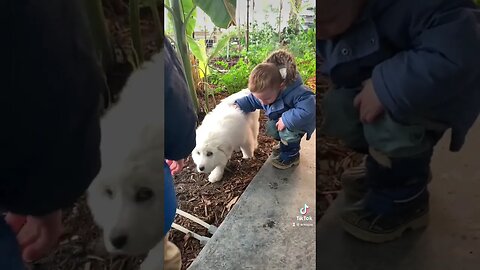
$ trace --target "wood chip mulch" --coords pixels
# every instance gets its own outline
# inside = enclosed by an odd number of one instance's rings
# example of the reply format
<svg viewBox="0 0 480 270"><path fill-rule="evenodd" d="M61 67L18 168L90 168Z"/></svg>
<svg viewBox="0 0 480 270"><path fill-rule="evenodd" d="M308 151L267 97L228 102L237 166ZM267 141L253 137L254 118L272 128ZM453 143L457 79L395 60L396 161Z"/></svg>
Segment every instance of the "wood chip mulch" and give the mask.
<svg viewBox="0 0 480 270"><path fill-rule="evenodd" d="M227 215L243 192L267 159L271 152L272 148L275 144L274 140L266 136L264 131L266 119L262 112L260 132L258 141L260 146L255 152L255 159L243 160L241 152L235 152L227 165L223 179L216 183L212 183L208 182L206 174L201 174L196 171L195 165L189 156L186 165L181 173L175 177L174 181L177 193L178 205L180 209L197 217L208 223L218 227ZM171 229L170 240L180 248L182 255L182 269L187 269L200 252L202 248L198 240L183 233L173 229ZM205 228L187 219L177 215L175 222L176 223L198 234L205 236L211 236Z"/></svg>

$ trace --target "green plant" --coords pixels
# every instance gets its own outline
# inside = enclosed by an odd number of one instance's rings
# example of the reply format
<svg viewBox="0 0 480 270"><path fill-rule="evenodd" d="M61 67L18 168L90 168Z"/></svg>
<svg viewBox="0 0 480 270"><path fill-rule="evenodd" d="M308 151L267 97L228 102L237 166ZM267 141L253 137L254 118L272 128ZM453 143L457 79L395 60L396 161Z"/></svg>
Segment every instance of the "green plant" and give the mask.
<svg viewBox="0 0 480 270"><path fill-rule="evenodd" d="M196 93L196 88L193 81L192 70L188 47L195 47L195 43L192 35L195 24L194 20L195 18L194 13L198 5L211 19L212 21L217 27L226 28L235 23L235 18L236 0L205 0L199 1L195 0L170 0L169 5L165 4L165 8L170 12L169 17L174 24L176 45L182 60L186 77L194 105L198 113L199 110L199 105ZM204 74L208 74L208 65L204 65ZM199 54L203 54L199 48Z"/></svg>
<svg viewBox="0 0 480 270"><path fill-rule="evenodd" d="M308 80L310 78L315 76L316 70L316 58L314 49L315 47L315 29L312 28L307 30L301 30L297 35L289 37L290 42L288 46L289 51L296 57L297 66L301 75L304 80Z"/></svg>
<svg viewBox="0 0 480 270"><path fill-rule="evenodd" d="M198 65L196 67L199 72L199 76L202 80L202 85L204 86L205 94L204 92L205 100L205 112L208 112L210 110L209 105L209 96L211 95L214 100L214 91L210 88L209 79L211 72L210 63L215 56L229 43L230 39L235 33L231 32L230 33L226 33L222 36L213 49L211 53L207 56L205 40L196 41L192 38L190 36L188 40L191 50L191 51L198 61Z"/></svg>
<svg viewBox="0 0 480 270"><path fill-rule="evenodd" d="M254 67L265 60L270 53L282 47L286 47L295 57L298 69L303 80L306 81L315 76L316 69L315 44L315 29L301 30L296 34L291 33L289 37L289 41L286 46L281 45L278 38L278 35L271 25L266 23L260 26L254 23L251 35L251 41L248 52L244 49L239 52L240 59L236 64L229 68L226 62L216 60L215 65L227 70L227 73L223 74L216 72L209 76L210 83L217 82L217 91L225 90L231 94L247 87L249 74Z"/></svg>
<svg viewBox="0 0 480 270"><path fill-rule="evenodd" d="M228 63L227 63L223 61L216 61L214 64L221 67L225 69L228 68Z"/></svg>
<svg viewBox="0 0 480 270"><path fill-rule="evenodd" d="M248 83L248 77L251 69L249 65L241 58L236 64L230 71L219 78L219 86L226 90L230 94L237 92L242 89L246 88Z"/></svg>
<svg viewBox="0 0 480 270"><path fill-rule="evenodd" d="M278 44L279 42L279 37L277 32L276 31L269 23L265 22L262 25L258 25L255 21L252 25L252 28L250 34L250 45L256 45L269 43L272 44Z"/></svg>

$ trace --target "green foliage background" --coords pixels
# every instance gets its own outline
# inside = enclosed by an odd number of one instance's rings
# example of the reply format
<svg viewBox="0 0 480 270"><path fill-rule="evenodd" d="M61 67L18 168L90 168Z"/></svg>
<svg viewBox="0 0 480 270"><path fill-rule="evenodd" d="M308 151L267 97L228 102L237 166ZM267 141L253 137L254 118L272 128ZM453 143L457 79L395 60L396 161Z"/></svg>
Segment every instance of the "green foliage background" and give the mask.
<svg viewBox="0 0 480 270"><path fill-rule="evenodd" d="M233 50L229 52L229 58L238 58L238 62L230 67L226 61L227 57L225 48L220 54L218 58L221 59L210 64L228 71L225 73L221 73L214 69L209 77L210 83L217 85L216 91L220 91L225 90L231 94L247 87L249 74L256 65L264 61L271 52L281 48L286 49L292 53L296 58L297 68L301 75L304 82L315 76L315 70L316 66L315 57L315 28L300 30L296 33L287 29L279 35L277 30L267 23L260 25L254 23L249 33L249 47L247 52L245 38L240 38L239 41L243 50L237 51ZM244 28L239 31L243 32Z"/></svg>

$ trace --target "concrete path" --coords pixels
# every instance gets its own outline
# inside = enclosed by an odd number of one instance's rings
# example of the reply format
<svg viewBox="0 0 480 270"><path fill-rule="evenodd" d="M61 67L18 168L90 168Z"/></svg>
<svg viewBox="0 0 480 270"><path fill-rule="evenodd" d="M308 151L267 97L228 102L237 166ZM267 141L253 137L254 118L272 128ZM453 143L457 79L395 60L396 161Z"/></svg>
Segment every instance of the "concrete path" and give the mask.
<svg viewBox="0 0 480 270"><path fill-rule="evenodd" d="M430 227L422 231L409 233L406 237L394 242L378 245L364 243L343 232L337 219L338 210L342 203L342 197L338 198L317 226L317 269L334 270L462 270L473 270L480 269L480 136L480 120L469 134L466 144L460 153L452 153L448 151L449 134L445 136L437 147L434 156L432 166L434 177L430 185L431 197Z"/></svg>
<svg viewBox="0 0 480 270"><path fill-rule="evenodd" d="M210 269L235 270L251 269L258 270L291 270L295 269L310 270L315 269L315 164L315 133L310 141L302 141L301 160L300 166L284 171L274 169L268 159L215 233L189 268L189 270L206 270ZM300 214L300 209L305 207L305 203L309 208L305 215ZM312 219L303 221L298 219Z"/></svg>

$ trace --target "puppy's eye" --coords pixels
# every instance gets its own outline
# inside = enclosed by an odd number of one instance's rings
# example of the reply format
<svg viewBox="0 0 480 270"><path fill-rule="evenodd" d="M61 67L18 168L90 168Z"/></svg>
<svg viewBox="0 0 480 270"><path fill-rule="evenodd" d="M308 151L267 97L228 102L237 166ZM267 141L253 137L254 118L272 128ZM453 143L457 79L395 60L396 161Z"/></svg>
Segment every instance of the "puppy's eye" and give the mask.
<svg viewBox="0 0 480 270"><path fill-rule="evenodd" d="M197 154L200 155L200 153L201 152L197 151Z"/></svg>
<svg viewBox="0 0 480 270"><path fill-rule="evenodd" d="M112 192L111 188L107 187L104 191L106 195L110 198L114 197L113 196L113 190Z"/></svg>
<svg viewBox="0 0 480 270"><path fill-rule="evenodd" d="M209 151L209 153L208 151L206 155L208 156L212 156L213 154L213 153Z"/></svg>
<svg viewBox="0 0 480 270"><path fill-rule="evenodd" d="M139 189L135 195L135 201L138 202L144 202L150 200L153 196L154 194L152 190L148 188L143 187Z"/></svg>

